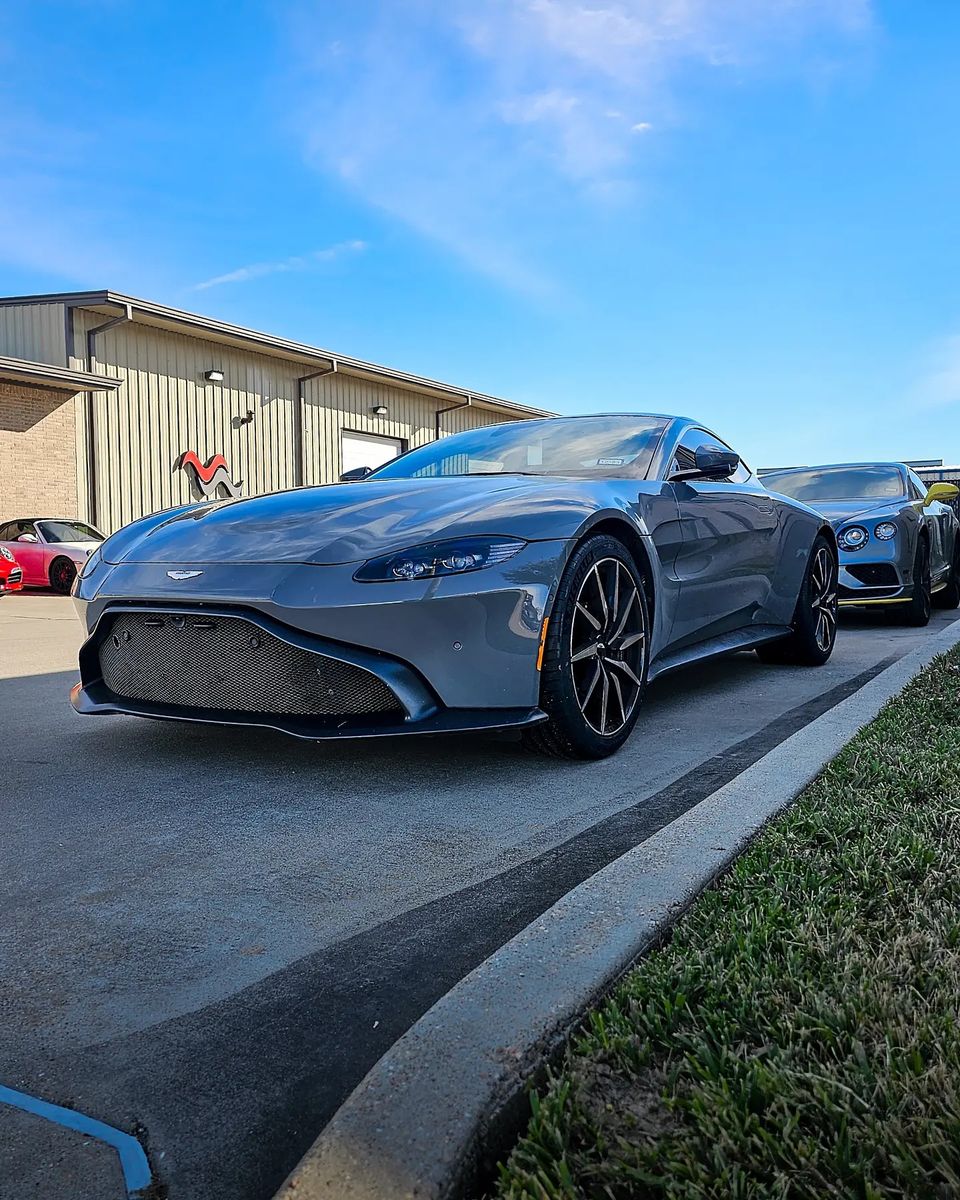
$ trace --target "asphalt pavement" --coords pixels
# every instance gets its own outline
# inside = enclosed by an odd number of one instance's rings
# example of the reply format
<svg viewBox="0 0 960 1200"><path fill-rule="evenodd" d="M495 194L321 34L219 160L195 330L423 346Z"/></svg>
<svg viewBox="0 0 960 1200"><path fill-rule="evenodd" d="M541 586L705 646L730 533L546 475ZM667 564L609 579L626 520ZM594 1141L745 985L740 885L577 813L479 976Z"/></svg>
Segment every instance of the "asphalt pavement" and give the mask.
<svg viewBox="0 0 960 1200"><path fill-rule="evenodd" d="M88 1115L139 1137L170 1200L268 1200L333 1111L386 1048L458 979L572 887L671 820L956 617L939 611L927 631L890 625L882 616L844 618L834 658L821 670L764 666L750 653L675 675L652 685L638 729L620 755L597 764L530 758L506 735L310 745L270 733L75 715L67 704L81 632L68 600L36 593L0 600L0 726L3 736L0 848L0 1084ZM116 1167L76 1133L54 1136L46 1122L0 1105L0 1198L107 1200L104 1171L124 1195Z"/></svg>

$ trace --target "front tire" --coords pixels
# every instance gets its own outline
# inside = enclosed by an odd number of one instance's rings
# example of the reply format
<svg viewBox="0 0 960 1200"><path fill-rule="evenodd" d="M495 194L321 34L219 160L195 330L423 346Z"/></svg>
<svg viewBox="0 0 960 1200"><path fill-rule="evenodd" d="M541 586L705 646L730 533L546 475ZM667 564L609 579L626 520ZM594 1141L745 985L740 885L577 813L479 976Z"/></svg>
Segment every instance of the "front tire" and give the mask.
<svg viewBox="0 0 960 1200"><path fill-rule="evenodd" d="M925 627L929 623L932 611L930 552L928 540L924 536L918 542L914 563L913 576L913 592L909 605L904 605L904 623L914 627Z"/></svg>
<svg viewBox="0 0 960 1200"><path fill-rule="evenodd" d="M547 630L542 666L540 706L548 715L548 721L525 732L524 745L537 752L567 758L598 759L614 753L628 738L636 722L646 686L649 638L649 611L642 575L627 548L613 536L597 535L583 542L573 553L561 580Z"/></svg>
<svg viewBox="0 0 960 1200"><path fill-rule="evenodd" d="M757 653L762 662L773 664L788 664L812 666L821 666L830 658L836 641L838 605L838 562L833 546L828 538L820 533L813 545L793 618L791 634L781 640L758 647Z"/></svg>
<svg viewBox="0 0 960 1200"><path fill-rule="evenodd" d="M71 559L62 556L54 559L49 569L48 576L51 589L57 593L64 595L69 593L77 573L76 566Z"/></svg>

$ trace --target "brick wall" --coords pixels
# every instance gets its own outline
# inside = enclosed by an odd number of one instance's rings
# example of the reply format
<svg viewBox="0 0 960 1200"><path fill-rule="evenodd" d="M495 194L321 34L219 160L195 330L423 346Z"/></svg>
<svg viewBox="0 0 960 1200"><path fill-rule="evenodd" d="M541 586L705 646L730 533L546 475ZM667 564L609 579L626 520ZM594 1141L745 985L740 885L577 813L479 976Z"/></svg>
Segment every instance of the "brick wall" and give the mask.
<svg viewBox="0 0 960 1200"><path fill-rule="evenodd" d="M0 519L23 515L79 516L74 405L71 393L0 381Z"/></svg>

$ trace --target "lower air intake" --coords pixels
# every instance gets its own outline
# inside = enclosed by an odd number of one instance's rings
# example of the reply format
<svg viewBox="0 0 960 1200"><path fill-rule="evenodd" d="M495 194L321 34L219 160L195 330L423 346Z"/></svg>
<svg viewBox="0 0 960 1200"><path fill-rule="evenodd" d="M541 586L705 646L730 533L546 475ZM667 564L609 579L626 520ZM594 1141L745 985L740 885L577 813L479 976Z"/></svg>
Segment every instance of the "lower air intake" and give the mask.
<svg viewBox="0 0 960 1200"><path fill-rule="evenodd" d="M376 676L360 667L293 645L242 617L166 612L118 614L109 625L98 652L104 684L118 697L166 705L251 713L327 716L355 716L374 713L404 713L396 695Z"/></svg>

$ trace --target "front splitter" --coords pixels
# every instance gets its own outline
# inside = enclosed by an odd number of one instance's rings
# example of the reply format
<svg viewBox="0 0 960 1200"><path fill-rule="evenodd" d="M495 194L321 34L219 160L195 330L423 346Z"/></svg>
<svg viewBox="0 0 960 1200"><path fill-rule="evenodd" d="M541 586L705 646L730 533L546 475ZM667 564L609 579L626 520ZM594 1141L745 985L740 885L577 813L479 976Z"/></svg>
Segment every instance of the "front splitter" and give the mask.
<svg viewBox="0 0 960 1200"><path fill-rule="evenodd" d="M546 713L537 708L472 709L439 708L417 721L387 721L365 724L347 720L324 722L287 714L258 714L183 707L169 707L117 697L101 681L85 687L79 682L71 690L70 701L76 711L84 715L127 715L156 720L270 729L305 740L341 740L400 736L492 731L533 726L547 719Z"/></svg>

